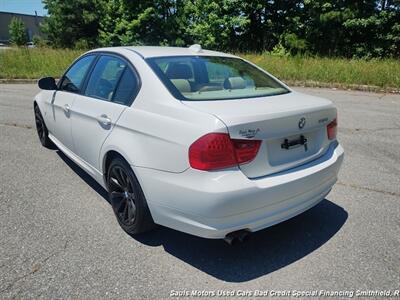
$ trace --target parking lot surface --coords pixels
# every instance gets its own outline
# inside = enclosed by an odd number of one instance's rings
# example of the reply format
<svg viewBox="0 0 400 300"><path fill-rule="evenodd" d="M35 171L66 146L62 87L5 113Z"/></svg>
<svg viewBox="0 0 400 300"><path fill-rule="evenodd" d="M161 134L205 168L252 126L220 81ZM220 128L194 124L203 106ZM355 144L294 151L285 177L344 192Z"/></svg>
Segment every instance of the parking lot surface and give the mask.
<svg viewBox="0 0 400 300"><path fill-rule="evenodd" d="M400 288L400 95L298 88L303 92L331 99L338 106L339 139L345 149L345 160L337 184L327 198L314 208L291 220L254 234L247 243L232 247L219 240L206 240L165 228L159 228L149 234L136 238L130 237L120 229L107 200L105 191L64 155L58 151L41 148L34 126L32 100L38 89L34 84L0 84L0 298L90 298L164 299L183 291L206 293L210 291L240 291L306 291L319 290L334 291L395 290Z"/></svg>

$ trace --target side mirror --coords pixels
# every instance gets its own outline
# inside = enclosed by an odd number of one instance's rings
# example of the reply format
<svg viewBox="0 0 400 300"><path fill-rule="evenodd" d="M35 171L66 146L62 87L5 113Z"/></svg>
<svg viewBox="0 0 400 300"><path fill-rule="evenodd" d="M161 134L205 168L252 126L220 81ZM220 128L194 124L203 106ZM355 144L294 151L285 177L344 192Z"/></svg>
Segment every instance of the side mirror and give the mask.
<svg viewBox="0 0 400 300"><path fill-rule="evenodd" d="M57 86L54 78L52 77L46 77L39 79L38 84L39 88L45 90L56 90L57 88Z"/></svg>

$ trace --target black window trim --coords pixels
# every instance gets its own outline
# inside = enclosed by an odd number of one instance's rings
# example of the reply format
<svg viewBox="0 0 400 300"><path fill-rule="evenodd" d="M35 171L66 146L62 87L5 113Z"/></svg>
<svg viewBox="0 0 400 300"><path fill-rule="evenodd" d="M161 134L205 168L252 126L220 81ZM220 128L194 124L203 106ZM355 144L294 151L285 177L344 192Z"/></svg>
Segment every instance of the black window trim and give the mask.
<svg viewBox="0 0 400 300"><path fill-rule="evenodd" d="M92 52L87 54L96 53L97 57L94 62L94 63L91 67L89 72L87 72L82 89L80 95L88 98L92 98L98 100L105 101L119 105L123 105L128 107L132 106L132 105L138 94L141 89L142 85L141 78L137 70L133 65L128 58L121 54L109 51L98 51ZM127 64L124 70L121 74L118 80L114 89L113 96L111 100L105 99L99 97L91 96L86 95L87 85L94 69L97 63L101 56L113 56L124 61ZM138 84L136 90L133 94L130 101L125 104L114 101L115 92L118 88L123 74L124 74L127 67L130 68L136 79Z"/></svg>
<svg viewBox="0 0 400 300"><path fill-rule="evenodd" d="M98 54L96 54L96 58L91 66L88 71L84 79L83 84L81 90L79 94L82 96L87 96L85 95L87 86L89 79L91 76L94 69L97 64L98 60L100 59L100 55Z"/></svg>
<svg viewBox="0 0 400 300"><path fill-rule="evenodd" d="M82 94L83 87L85 87L85 83L88 75L91 71L96 62L97 62L98 56L96 53L92 52L80 56L71 63L71 64L64 73L60 79L57 84L57 91L60 91L73 94ZM94 56L94 58L89 67L86 71L82 81L82 88L80 88L79 92L74 92L66 90L61 89L61 87L66 75L71 68L79 61L84 58L90 56Z"/></svg>
<svg viewBox="0 0 400 300"><path fill-rule="evenodd" d="M57 91L62 91L68 93L79 95L98 100L107 101L113 103L130 107L132 105L140 91L142 86L142 81L138 71L137 70L127 57L121 54L110 51L93 51L80 56L74 60L64 73L60 79L57 84ZM91 75L93 70L97 63L99 59L103 55L114 56L121 59L127 63L127 67L129 67L136 78L138 84L135 92L133 93L131 101L126 104L119 103L114 101L95 97L90 97L85 94L87 86L88 81ZM67 72L81 59L88 56L95 56L95 57L90 66L86 72L84 78L82 82L82 87L79 92L74 92L65 90L61 90L61 85ZM117 83L115 90L118 88L121 79L124 72L121 75L119 80Z"/></svg>

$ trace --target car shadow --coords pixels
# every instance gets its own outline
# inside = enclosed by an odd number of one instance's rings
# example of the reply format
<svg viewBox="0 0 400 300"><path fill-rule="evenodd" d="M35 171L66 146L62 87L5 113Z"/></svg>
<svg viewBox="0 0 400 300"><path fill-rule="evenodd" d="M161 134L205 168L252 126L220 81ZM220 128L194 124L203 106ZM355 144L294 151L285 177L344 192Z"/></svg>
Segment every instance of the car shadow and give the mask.
<svg viewBox="0 0 400 300"><path fill-rule="evenodd" d="M94 190L105 200L109 203L110 203L108 197L108 192L95 180L74 162L69 158L61 151L60 150L56 150L57 155L83 180L87 184Z"/></svg>
<svg viewBox="0 0 400 300"><path fill-rule="evenodd" d="M308 255L323 245L337 233L346 221L348 217L347 212L341 207L326 199L313 208L294 218L261 231L252 234L247 242L234 246L230 246L221 240L212 240L200 238L162 227L157 230L135 238L142 243L151 246L162 246L168 253L202 271L216 278L229 282L244 282L266 275L286 266Z"/></svg>
<svg viewBox="0 0 400 300"><path fill-rule="evenodd" d="M204 239L160 226L156 230L132 238L146 245L154 247L162 246L167 253L200 270L218 279L228 282L245 282L269 274L301 259L322 246L338 232L347 220L348 214L343 208L328 200L324 200L311 209L289 220L261 231L252 234L247 242L234 246L230 246L221 240ZM70 168L107 201L107 192L93 179L59 150L57 153Z"/></svg>

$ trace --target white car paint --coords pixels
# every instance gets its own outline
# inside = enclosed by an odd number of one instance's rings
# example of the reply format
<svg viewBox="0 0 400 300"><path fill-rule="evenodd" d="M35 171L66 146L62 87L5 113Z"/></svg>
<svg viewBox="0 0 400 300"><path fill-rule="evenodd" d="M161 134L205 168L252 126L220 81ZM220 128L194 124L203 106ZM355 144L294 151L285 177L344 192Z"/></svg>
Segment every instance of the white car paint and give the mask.
<svg viewBox="0 0 400 300"><path fill-rule="evenodd" d="M113 47L93 50L87 53L114 53L122 56L132 64L140 77L141 87L130 107L111 102L95 100L85 96L61 91L42 91L34 98L43 115L52 141L69 157L106 188L104 180L106 155L112 151L119 152L131 166L142 188L155 223L195 235L210 238L222 238L231 232L242 229L256 231L286 220L314 206L328 194L335 182L344 156L342 148L335 139L329 140L326 133L326 125L336 118L336 109L329 100L305 95L291 90L288 94L274 96L224 101L180 101L173 96L144 59L151 57L196 55L207 56L236 57L229 54L204 50L167 47ZM255 159L246 164L221 170L205 171L194 169L190 166L188 155L189 147L200 137L209 133L228 133L231 138L243 138L243 132L256 131L255 136L249 139L262 139L261 146ZM284 152L280 147L282 139L295 137L303 133L313 141L307 154L301 147ZM307 121L305 127L299 130L298 123L303 116Z"/></svg>

